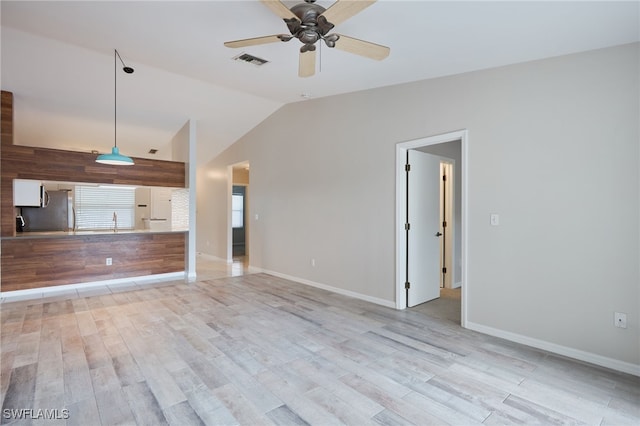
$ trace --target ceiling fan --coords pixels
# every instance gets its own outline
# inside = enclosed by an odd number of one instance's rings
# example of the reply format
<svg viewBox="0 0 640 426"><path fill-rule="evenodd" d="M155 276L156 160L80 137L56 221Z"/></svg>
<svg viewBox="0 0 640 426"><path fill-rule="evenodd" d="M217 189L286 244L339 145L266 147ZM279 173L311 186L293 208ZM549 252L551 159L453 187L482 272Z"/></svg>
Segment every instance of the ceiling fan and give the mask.
<svg viewBox="0 0 640 426"><path fill-rule="evenodd" d="M388 56L390 51L389 47L384 46L335 33L328 34L334 27L355 15L375 2L377 0L337 0L327 9L314 3L317 0L306 0L289 8L279 0L259 0L267 7L284 20L291 34L280 34L225 42L224 45L231 48L237 48L277 42L287 42L296 37L304 45L300 48L299 69L299 77L306 77L314 75L316 59L316 44L317 40L323 40L328 47L335 48L351 53L378 60L382 60Z"/></svg>

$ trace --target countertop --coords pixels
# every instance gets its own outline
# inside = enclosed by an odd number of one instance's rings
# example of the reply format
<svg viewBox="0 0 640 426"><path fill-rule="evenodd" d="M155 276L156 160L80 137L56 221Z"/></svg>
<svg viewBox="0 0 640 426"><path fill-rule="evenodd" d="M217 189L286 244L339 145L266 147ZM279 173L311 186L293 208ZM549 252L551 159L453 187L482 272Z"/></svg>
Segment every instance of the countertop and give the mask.
<svg viewBox="0 0 640 426"><path fill-rule="evenodd" d="M1 237L3 240L16 239L54 238L75 237L98 236L111 236L124 235L149 234L185 233L189 231L185 229L155 230L149 229L137 229L131 230L119 230L115 232L112 230L86 231L58 231L36 232L16 232L14 236Z"/></svg>

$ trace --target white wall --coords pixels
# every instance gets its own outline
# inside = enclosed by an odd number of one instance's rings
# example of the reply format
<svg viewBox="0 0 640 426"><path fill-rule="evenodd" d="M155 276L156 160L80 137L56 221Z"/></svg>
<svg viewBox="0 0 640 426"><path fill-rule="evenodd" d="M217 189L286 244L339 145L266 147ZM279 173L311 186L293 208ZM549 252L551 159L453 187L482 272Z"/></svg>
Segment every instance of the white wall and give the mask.
<svg viewBox="0 0 640 426"><path fill-rule="evenodd" d="M195 120L189 119L173 138L171 142L172 154L172 161L180 161L185 163L185 177L186 187L188 191L188 208L189 216L187 222L189 225L185 250L186 275L185 277L187 281L195 281L196 277L196 222L197 206L196 202L197 192L197 174L196 170L197 158L197 128Z"/></svg>
<svg viewBox="0 0 640 426"><path fill-rule="evenodd" d="M254 266L382 300L394 301L395 145L400 142L462 129L469 130L469 193L468 322L487 331L499 332L639 366L639 219L639 44L635 44L477 72L286 105L201 170L198 177L198 250L222 258L226 250L226 166L241 161L251 161L252 196L251 219L259 213L259 220L252 223L250 262ZM613 311L627 312L629 328L625 330L613 327ZM489 213L500 213L501 226L489 226Z"/></svg>

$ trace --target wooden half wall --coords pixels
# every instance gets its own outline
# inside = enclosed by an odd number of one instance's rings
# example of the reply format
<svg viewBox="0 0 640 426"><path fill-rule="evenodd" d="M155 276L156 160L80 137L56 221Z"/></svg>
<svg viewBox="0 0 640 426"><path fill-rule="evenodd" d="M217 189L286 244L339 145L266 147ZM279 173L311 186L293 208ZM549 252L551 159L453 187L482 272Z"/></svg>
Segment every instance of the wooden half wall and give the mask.
<svg viewBox="0 0 640 426"><path fill-rule="evenodd" d="M18 238L2 239L2 292L108 280L130 277L153 275L185 271L185 243L186 233L182 232L172 233L142 233L98 235L75 235L66 237ZM105 258L112 258L112 265L105 265Z"/></svg>

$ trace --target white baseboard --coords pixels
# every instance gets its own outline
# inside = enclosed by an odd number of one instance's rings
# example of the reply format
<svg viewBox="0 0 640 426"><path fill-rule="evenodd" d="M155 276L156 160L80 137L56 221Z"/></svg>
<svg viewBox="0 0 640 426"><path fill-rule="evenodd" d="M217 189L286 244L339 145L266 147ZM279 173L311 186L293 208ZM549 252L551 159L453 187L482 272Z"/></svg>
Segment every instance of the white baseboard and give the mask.
<svg viewBox="0 0 640 426"><path fill-rule="evenodd" d="M565 346L502 330L469 321L466 321L466 328L486 334L540 349L550 352L586 362L636 376L640 376L640 365L630 363Z"/></svg>
<svg viewBox="0 0 640 426"><path fill-rule="evenodd" d="M329 291L335 293L347 296L379 305L395 309L396 307L395 302L370 296L355 292L304 279L277 272L255 267L250 267L250 269L257 273L261 272L292 281Z"/></svg>
<svg viewBox="0 0 640 426"><path fill-rule="evenodd" d="M0 297L5 301L11 301L12 299L25 298L32 296L45 297L73 290L101 287L105 287L110 285L127 284L133 283L138 284L143 284L153 282L159 282L180 279L187 279L185 271L167 273L114 279L70 284L19 290L0 292Z"/></svg>
<svg viewBox="0 0 640 426"><path fill-rule="evenodd" d="M213 255L207 254L201 252L197 252L197 257L204 258L202 259L213 261L219 261L227 263L231 263L232 261L227 260L229 259L224 259Z"/></svg>
<svg viewBox="0 0 640 426"><path fill-rule="evenodd" d="M252 273L260 273L264 272L265 273L269 273L261 268L252 266L253 265L249 265L247 269L247 272Z"/></svg>

